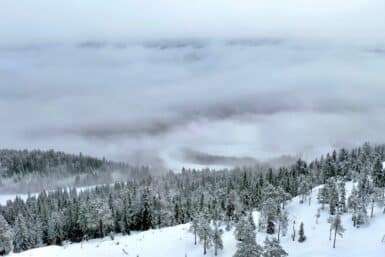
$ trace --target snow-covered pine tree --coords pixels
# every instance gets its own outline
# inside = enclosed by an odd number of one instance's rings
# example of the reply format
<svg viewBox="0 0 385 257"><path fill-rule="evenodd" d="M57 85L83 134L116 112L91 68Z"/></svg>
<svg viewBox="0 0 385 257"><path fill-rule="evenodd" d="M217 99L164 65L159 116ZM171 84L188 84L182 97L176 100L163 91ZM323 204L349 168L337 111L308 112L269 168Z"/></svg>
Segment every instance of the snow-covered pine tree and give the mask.
<svg viewBox="0 0 385 257"><path fill-rule="evenodd" d="M280 245L278 240L274 238L271 240L270 241L267 237L264 242L264 246L263 257L284 257L288 256L288 254Z"/></svg>
<svg viewBox="0 0 385 257"><path fill-rule="evenodd" d="M57 212L52 212L49 218L48 223L48 227L47 231L48 241L49 244L56 244L60 245L62 242L64 238L63 223L63 216L61 213Z"/></svg>
<svg viewBox="0 0 385 257"><path fill-rule="evenodd" d="M237 249L233 257L261 257L263 252L263 248L259 245L257 244L256 239L255 232L250 224L247 224L249 225L239 227L238 230L238 235L236 235L236 238L240 238L243 240L241 241L238 240L237 246Z"/></svg>
<svg viewBox="0 0 385 257"><path fill-rule="evenodd" d="M198 244L197 243L197 235L199 227L199 216L196 214L194 214L192 219L191 224L189 228L189 231L194 234L194 245Z"/></svg>
<svg viewBox="0 0 385 257"><path fill-rule="evenodd" d="M336 244L336 239L337 235L338 235L342 237L345 230L342 225L341 219L339 213L333 220L331 224L330 230L333 231L334 231L334 235L333 248L335 248Z"/></svg>
<svg viewBox="0 0 385 257"><path fill-rule="evenodd" d="M147 230L153 227L152 220L152 216L153 212L151 202L150 196L150 192L148 188L147 188L143 191L140 203L141 206L140 209L139 217L140 221L139 220L141 230Z"/></svg>
<svg viewBox="0 0 385 257"><path fill-rule="evenodd" d="M244 237L244 231L250 227L252 226L244 216L243 217L242 215L236 224L234 233L237 241L242 241L244 240L243 235Z"/></svg>
<svg viewBox="0 0 385 257"><path fill-rule="evenodd" d="M326 183L328 194L329 211L330 215L334 215L336 213L339 200L338 193L334 179L329 179L327 185Z"/></svg>
<svg viewBox="0 0 385 257"><path fill-rule="evenodd" d="M252 212L250 211L248 214L248 221L251 225L253 230L257 229L256 228L256 227L253 216Z"/></svg>
<svg viewBox="0 0 385 257"><path fill-rule="evenodd" d="M373 178L374 186L377 187L381 188L385 187L385 171L384 173L382 162L380 158L378 156L374 162L372 174Z"/></svg>
<svg viewBox="0 0 385 257"><path fill-rule="evenodd" d="M130 194L123 199L123 206L120 224L120 229L124 234L128 234L128 236L131 232L131 224L133 216L132 211L131 201Z"/></svg>
<svg viewBox="0 0 385 257"><path fill-rule="evenodd" d="M308 176L302 175L299 178L299 184L298 193L299 193L301 197L300 198L300 203L304 203L307 198L312 187L310 179L312 177Z"/></svg>
<svg viewBox="0 0 385 257"><path fill-rule="evenodd" d="M13 232L10 226L3 216L0 213L0 256L9 254L12 251L13 247L12 242L13 236Z"/></svg>
<svg viewBox="0 0 385 257"><path fill-rule="evenodd" d="M214 221L213 241L214 247L214 255L217 256L218 250L218 249L222 250L223 248L223 244L222 237L223 231L219 228L218 221Z"/></svg>
<svg viewBox="0 0 385 257"><path fill-rule="evenodd" d="M13 230L14 232L14 241L13 239L14 247L14 251L17 252L25 251L34 247L32 240L31 235L28 229L25 218L24 217L20 212L17 216Z"/></svg>
<svg viewBox="0 0 385 257"><path fill-rule="evenodd" d="M299 230L299 235L298 242L302 243L303 242L307 239L306 238L304 230L304 224L305 223L301 222Z"/></svg>
<svg viewBox="0 0 385 257"><path fill-rule="evenodd" d="M338 184L339 197L338 208L339 206L339 211L344 213L347 212L346 203L346 194L345 183L342 179Z"/></svg>
<svg viewBox="0 0 385 257"><path fill-rule="evenodd" d="M354 225L357 227L361 226L359 225L367 224L369 221L368 214L367 216L366 203L359 199L356 210L353 213L353 217L352 217Z"/></svg>
<svg viewBox="0 0 385 257"><path fill-rule="evenodd" d="M321 205L321 209L324 210L326 202L327 204L328 202L328 192L326 186L323 186L323 187L319 189L318 196L318 201Z"/></svg>
<svg viewBox="0 0 385 257"><path fill-rule="evenodd" d="M209 216L208 211L206 208L200 216L199 220L198 235L200 239L201 242L203 242L203 254L206 255L208 249L212 246L213 242L213 231L210 224L210 220Z"/></svg>

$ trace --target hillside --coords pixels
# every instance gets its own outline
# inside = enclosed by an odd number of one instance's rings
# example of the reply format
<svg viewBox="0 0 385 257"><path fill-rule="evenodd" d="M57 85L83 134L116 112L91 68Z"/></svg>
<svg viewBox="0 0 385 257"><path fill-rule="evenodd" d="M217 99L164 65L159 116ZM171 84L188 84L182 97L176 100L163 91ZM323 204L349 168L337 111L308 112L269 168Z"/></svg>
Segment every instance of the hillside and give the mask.
<svg viewBox="0 0 385 257"><path fill-rule="evenodd" d="M385 233L385 216L382 212L382 208L375 207L374 217L370 220L370 224L357 228L353 227L351 219L351 213L343 214L342 223L346 230L342 238L338 236L335 250L332 246L332 241L329 241L329 231L330 225L327 221L328 215L327 207L322 211L317 225L315 221L315 214L321 205L316 202L319 186L310 193L311 205L307 203L300 204L300 198L296 197L288 204L287 209L289 213L289 227L287 236L281 238L281 244L291 257L340 257L344 256L355 257L378 257L383 256L385 249L385 243L380 242ZM82 257L86 256L103 257L113 256L118 257L135 256L144 257L157 257L162 256L177 257L181 256L196 257L204 256L201 243L195 246L193 236L188 230L190 224L185 224L172 227L137 233L127 236L118 235L113 241L108 237L93 240L83 243L76 243L63 246L50 246L26 251L19 254L10 254L14 257ZM236 248L236 243L233 232L224 230L223 240L224 249L217 255L223 257L232 257ZM298 222L304 222L306 241L302 243L291 240L292 220L297 222L296 228L298 231ZM257 241L262 245L267 234L257 232ZM346 183L347 196L349 196L353 183ZM257 225L259 213L254 211L254 220ZM214 256L213 249L209 249L207 256Z"/></svg>
<svg viewBox="0 0 385 257"><path fill-rule="evenodd" d="M140 178L148 176L150 171L148 167L143 166L139 167L132 166L126 163L107 160L104 158L98 158L80 154L70 154L58 151L50 150L46 151L42 150L22 150L0 149L0 192L4 194L17 193L40 192L44 190L51 190L60 187L73 187L86 186L100 184L112 183L118 180L122 180Z"/></svg>

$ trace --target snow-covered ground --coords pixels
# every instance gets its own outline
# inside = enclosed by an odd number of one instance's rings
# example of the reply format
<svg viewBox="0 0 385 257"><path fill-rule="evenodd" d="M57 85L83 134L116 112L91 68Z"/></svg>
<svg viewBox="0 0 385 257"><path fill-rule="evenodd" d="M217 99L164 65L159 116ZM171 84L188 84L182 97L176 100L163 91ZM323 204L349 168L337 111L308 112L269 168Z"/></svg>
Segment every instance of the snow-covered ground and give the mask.
<svg viewBox="0 0 385 257"><path fill-rule="evenodd" d="M28 194L0 194L0 205L5 205L8 200L13 200L17 197L18 197L24 200L28 198ZM31 193L33 194L29 194L32 195L37 195L37 193Z"/></svg>
<svg viewBox="0 0 385 257"><path fill-rule="evenodd" d="M320 206L316 200L318 189L314 189L311 195L312 199L311 204L300 204L298 198L294 198L288 207L290 218L288 233L286 237L281 238L281 244L291 257L385 257L385 243L380 242L385 233L385 216L380 208L375 209L375 216L367 227L354 228L351 221L351 214L347 214L342 217L343 226L346 230L343 238L337 238L336 250L332 248L332 243L329 239L329 226L327 222L328 210L323 211L317 225L315 221L315 213ZM194 257L203 256L203 250L201 245L194 245L193 235L188 232L188 224L138 233L127 236L116 236L114 241L108 238L93 240L83 244L79 243L63 246L51 246L31 250L18 254L11 254L12 257L108 257L124 257L128 256L135 257ZM218 256L225 257L232 257L236 249L236 243L232 231L223 234L224 250L219 252ZM307 240L303 243L291 240L292 220L296 219L297 231L300 222L304 222L305 233ZM257 233L257 241L262 244L267 234L263 233ZM214 252L211 248L206 256L214 256ZM352 184L347 182L347 192L351 190ZM254 217L257 224L258 213L254 212Z"/></svg>

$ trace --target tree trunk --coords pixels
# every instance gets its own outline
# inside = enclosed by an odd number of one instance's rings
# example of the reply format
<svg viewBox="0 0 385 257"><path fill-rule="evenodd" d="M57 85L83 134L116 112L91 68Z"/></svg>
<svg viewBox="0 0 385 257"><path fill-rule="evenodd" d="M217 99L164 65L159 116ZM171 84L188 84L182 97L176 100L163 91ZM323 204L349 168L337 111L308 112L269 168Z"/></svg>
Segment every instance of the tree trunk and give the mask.
<svg viewBox="0 0 385 257"><path fill-rule="evenodd" d="M197 243L197 232L195 228L194 233L194 245L198 244Z"/></svg>
<svg viewBox="0 0 385 257"><path fill-rule="evenodd" d="M279 221L278 223L278 230L277 237L278 243L280 240L280 235L281 225Z"/></svg>
<svg viewBox="0 0 385 257"><path fill-rule="evenodd" d="M99 225L100 235L103 239L104 235L103 224L102 220L99 220Z"/></svg>
<svg viewBox="0 0 385 257"><path fill-rule="evenodd" d="M215 242L214 251L214 255L217 256L217 244Z"/></svg>
<svg viewBox="0 0 385 257"><path fill-rule="evenodd" d="M204 245L203 243L204 247L204 255L206 255L206 237L204 237Z"/></svg>
<svg viewBox="0 0 385 257"><path fill-rule="evenodd" d="M335 248L336 242L337 228L335 228L334 238L333 247L334 248Z"/></svg>
<svg viewBox="0 0 385 257"><path fill-rule="evenodd" d="M371 213L370 217L373 218L374 205L374 201L372 201L371 209Z"/></svg>

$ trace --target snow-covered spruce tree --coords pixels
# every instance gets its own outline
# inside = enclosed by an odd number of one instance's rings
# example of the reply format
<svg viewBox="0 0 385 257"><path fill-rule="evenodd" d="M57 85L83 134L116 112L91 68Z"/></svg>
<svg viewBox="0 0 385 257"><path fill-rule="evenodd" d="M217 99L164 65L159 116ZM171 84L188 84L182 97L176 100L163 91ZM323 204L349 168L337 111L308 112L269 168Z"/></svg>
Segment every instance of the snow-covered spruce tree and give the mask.
<svg viewBox="0 0 385 257"><path fill-rule="evenodd" d="M203 254L206 255L207 251L207 249L211 248L211 247L213 243L213 231L210 224L210 220L209 216L208 211L206 208L201 214L199 218L198 235L200 240L203 244Z"/></svg>
<svg viewBox="0 0 385 257"><path fill-rule="evenodd" d="M253 230L257 229L256 228L256 227L253 216L252 212L250 211L248 214L248 220L249 224L251 224Z"/></svg>
<svg viewBox="0 0 385 257"><path fill-rule="evenodd" d="M359 227L364 224L366 224L369 222L369 218L367 214L366 205L362 200L359 200L356 210L353 212L353 216L352 219L355 227Z"/></svg>
<svg viewBox="0 0 385 257"><path fill-rule="evenodd" d="M43 226L41 221L40 220L39 216L35 214L32 214L28 216L26 220L27 228L31 236L31 242L33 246L34 247L38 247L42 246L43 235L42 226Z"/></svg>
<svg viewBox="0 0 385 257"><path fill-rule="evenodd" d="M347 212L346 201L346 195L345 182L342 180L338 183L339 199L338 205L339 211L344 213Z"/></svg>
<svg viewBox="0 0 385 257"><path fill-rule="evenodd" d="M261 210L261 217L259 223L259 230L260 230L266 227L266 233L270 234L274 234L275 232L275 223L277 220L280 208L281 203L280 201L280 197L279 193L275 187L270 184L269 184L264 188L263 193L262 203Z"/></svg>
<svg viewBox="0 0 385 257"><path fill-rule="evenodd" d="M385 196L384 192L385 188L381 188L375 187L373 192L371 196L371 218L373 217L374 213L374 207L377 206L381 208L383 208L385 204Z"/></svg>
<svg viewBox="0 0 385 257"><path fill-rule="evenodd" d="M339 197L336 185L334 181L334 179L329 179L327 184L326 185L328 193L328 195L329 211L330 215L335 215L336 213L339 200Z"/></svg>
<svg viewBox="0 0 385 257"><path fill-rule="evenodd" d="M311 181L311 177L309 176L301 175L299 178L299 184L298 193L299 193L301 197L300 198L300 202L301 204L304 203L307 198L308 197L312 187Z"/></svg>
<svg viewBox="0 0 385 257"><path fill-rule="evenodd" d="M13 236L13 232L10 226L2 215L0 213L0 256L5 255L6 255L12 251L13 247L12 242Z"/></svg>
<svg viewBox="0 0 385 257"><path fill-rule="evenodd" d="M201 218L196 214L194 214L192 219L191 224L189 228L189 231L194 234L194 245L198 244L197 243L197 235L199 227L199 220L200 222L199 218Z"/></svg>
<svg viewBox="0 0 385 257"><path fill-rule="evenodd" d="M256 239L255 232L250 224L247 224L249 225L239 227L236 236L236 238L240 238L243 240L241 241L238 240L237 247L237 249L233 257L261 257L263 252L263 248L259 245L257 244Z"/></svg>
<svg viewBox="0 0 385 257"><path fill-rule="evenodd" d="M244 235L245 235L244 231L248 229L249 229L253 230L252 226L248 220L243 216L242 215L236 224L234 234L237 241L241 241L245 240Z"/></svg>
<svg viewBox="0 0 385 257"><path fill-rule="evenodd" d="M326 186L324 185L323 187L319 189L318 196L317 195L318 201L321 205L321 209L324 210L325 206L328 202L328 192Z"/></svg>
<svg viewBox="0 0 385 257"><path fill-rule="evenodd" d="M120 231L124 233L125 234L130 235L131 231L131 224L133 216L131 203L131 199L129 195L123 199L123 205L121 219L119 223L120 225Z"/></svg>
<svg viewBox="0 0 385 257"><path fill-rule="evenodd" d="M25 251L34 247L32 240L31 235L28 229L25 218L24 217L20 212L17 216L13 230L14 232L14 238L13 242L14 246L14 251L17 252Z"/></svg>
<svg viewBox="0 0 385 257"><path fill-rule="evenodd" d="M58 212L52 212L50 216L48 222L48 230L47 234L48 238L48 244L58 244L58 245L62 244L62 242L64 238L63 219L63 215Z"/></svg>
<svg viewBox="0 0 385 257"><path fill-rule="evenodd" d="M288 254L280 245L278 240L274 238L271 240L270 241L267 237L264 242L264 246L263 257L284 257L288 256Z"/></svg>
<svg viewBox="0 0 385 257"><path fill-rule="evenodd" d="M148 188L146 188L142 194L141 200L140 203L141 204L139 218L140 229L143 230L147 230L151 228L153 228L152 219L152 214L153 212L150 197L150 193Z"/></svg>
<svg viewBox="0 0 385 257"><path fill-rule="evenodd" d="M345 230L342 225L342 224L341 220L340 215L336 215L336 216L333 220L331 224L330 230L333 231L334 231L334 236L333 247L334 249L336 245L336 241L337 235L338 235L342 237Z"/></svg>
<svg viewBox="0 0 385 257"><path fill-rule="evenodd" d="M373 168L372 174L373 178L374 186L376 187L381 188L385 187L385 172L384 172L381 159L377 157L374 163Z"/></svg>
<svg viewBox="0 0 385 257"><path fill-rule="evenodd" d="M213 241L214 247L214 255L217 256L218 250L218 249L222 250L223 248L223 244L222 237L223 231L219 228L218 221L214 221Z"/></svg>
<svg viewBox="0 0 385 257"><path fill-rule="evenodd" d="M235 216L235 205L236 200L238 197L236 196L234 191L227 195L225 205L225 213L226 229L228 232L231 228L232 222Z"/></svg>
<svg viewBox="0 0 385 257"><path fill-rule="evenodd" d="M306 238L304 230L304 226L303 222L301 222L299 230L299 235L298 242L302 243L303 242L307 239Z"/></svg>

